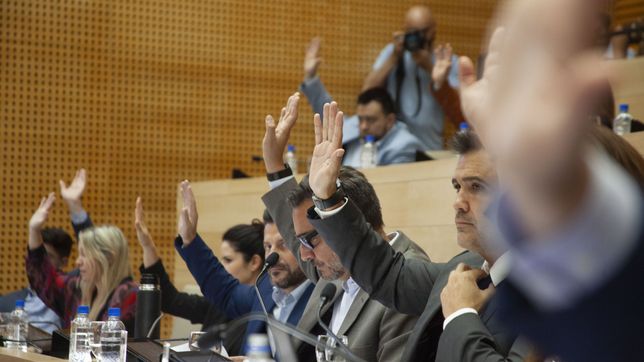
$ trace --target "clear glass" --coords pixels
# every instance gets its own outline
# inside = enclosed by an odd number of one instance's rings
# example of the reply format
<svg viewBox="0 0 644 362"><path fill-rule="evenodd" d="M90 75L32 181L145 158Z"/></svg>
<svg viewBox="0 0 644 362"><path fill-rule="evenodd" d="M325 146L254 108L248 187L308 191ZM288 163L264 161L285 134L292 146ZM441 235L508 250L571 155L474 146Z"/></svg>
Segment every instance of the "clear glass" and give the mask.
<svg viewBox="0 0 644 362"><path fill-rule="evenodd" d="M346 362L345 358L340 355L336 353L334 349L337 345L335 340L331 338L327 338L327 347L331 347L325 350L326 361L331 362ZM348 337L345 335L338 335L338 339L346 346L348 346Z"/></svg>
<svg viewBox="0 0 644 362"><path fill-rule="evenodd" d="M315 351L316 359L317 362L325 362L327 361L326 356L326 347L330 338L328 335L318 335L317 339L318 341Z"/></svg>
<svg viewBox="0 0 644 362"><path fill-rule="evenodd" d="M197 341L198 343L199 338L207 332L197 331L193 331L190 333L189 342L189 349L192 351L199 351L200 349L198 346ZM221 354L222 348L222 341L218 341L220 342L209 349L212 351Z"/></svg>
<svg viewBox="0 0 644 362"><path fill-rule="evenodd" d="M92 353L97 361L101 361L100 356L100 350L101 346L100 339L100 333L102 326L106 323L103 321L91 321L90 324L90 328L89 343L90 349Z"/></svg>

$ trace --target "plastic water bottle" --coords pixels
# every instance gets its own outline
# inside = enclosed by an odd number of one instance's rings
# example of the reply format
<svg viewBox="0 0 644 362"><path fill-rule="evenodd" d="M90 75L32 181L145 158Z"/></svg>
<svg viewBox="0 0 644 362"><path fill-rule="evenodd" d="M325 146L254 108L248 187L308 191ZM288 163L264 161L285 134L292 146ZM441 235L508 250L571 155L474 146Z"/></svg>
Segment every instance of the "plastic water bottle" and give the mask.
<svg viewBox="0 0 644 362"><path fill-rule="evenodd" d="M101 345L100 350L100 360L103 362L126 362L127 339L122 332L126 330L124 325L120 320L120 308L109 308L108 313L108 319L105 324L101 327L100 340Z"/></svg>
<svg viewBox="0 0 644 362"><path fill-rule="evenodd" d="M90 326L90 322L88 318L89 310L89 306L79 306L77 310L77 315L71 323L69 357L69 361L74 362L91 362L91 356L89 342L91 331Z"/></svg>
<svg viewBox="0 0 644 362"><path fill-rule="evenodd" d="M631 132L631 125L633 117L628 113L629 109L629 104L620 104L619 109L620 113L616 117L613 122L613 129L615 134L622 136Z"/></svg>
<svg viewBox="0 0 644 362"><path fill-rule="evenodd" d="M470 128L468 123L465 121L464 121L459 124L459 132L465 132Z"/></svg>
<svg viewBox="0 0 644 362"><path fill-rule="evenodd" d="M6 347L9 348L20 349L26 351L27 349L28 323L28 316L24 309L25 301L23 300L17 300L15 304L15 310L11 314L11 322L8 339L12 340L6 342Z"/></svg>
<svg viewBox="0 0 644 362"><path fill-rule="evenodd" d="M295 152L295 146L289 144L287 147L287 151L285 157L285 163L288 164L294 174L298 174L298 161Z"/></svg>
<svg viewBox="0 0 644 362"><path fill-rule="evenodd" d="M248 339L248 349L246 355L248 357L244 359L244 362L274 362L274 359L272 359L271 352L267 335L263 334L251 334Z"/></svg>
<svg viewBox="0 0 644 362"><path fill-rule="evenodd" d="M377 163L376 159L377 155L377 147L375 143L375 137L372 135L368 135L365 137L365 141L362 146L361 154L360 158L361 162L361 168L371 168L376 167Z"/></svg>

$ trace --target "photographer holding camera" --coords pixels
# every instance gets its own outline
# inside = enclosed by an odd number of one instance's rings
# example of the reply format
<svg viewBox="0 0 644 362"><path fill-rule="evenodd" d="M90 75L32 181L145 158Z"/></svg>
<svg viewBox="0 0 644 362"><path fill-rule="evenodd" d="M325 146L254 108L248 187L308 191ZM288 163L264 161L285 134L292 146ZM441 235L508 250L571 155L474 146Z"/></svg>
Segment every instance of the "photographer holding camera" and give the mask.
<svg viewBox="0 0 644 362"><path fill-rule="evenodd" d="M412 7L407 11L404 24L405 32L397 32L393 34L393 41L384 48L374 64L373 69L364 81L363 90L378 87L385 87L395 101L399 120L405 122L413 134L419 138L426 150L443 149L443 132L445 115L456 127L463 120L458 95L455 89L458 85L457 67L451 65L457 63L457 57L453 55L450 44L434 47L434 41L436 34L436 22L427 6L418 5Z"/></svg>

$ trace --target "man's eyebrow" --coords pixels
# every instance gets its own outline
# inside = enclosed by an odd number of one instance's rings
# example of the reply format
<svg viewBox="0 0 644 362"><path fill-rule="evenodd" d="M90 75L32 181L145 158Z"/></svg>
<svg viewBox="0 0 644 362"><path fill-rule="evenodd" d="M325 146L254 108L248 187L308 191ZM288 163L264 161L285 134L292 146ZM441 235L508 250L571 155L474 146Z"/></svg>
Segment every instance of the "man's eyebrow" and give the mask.
<svg viewBox="0 0 644 362"><path fill-rule="evenodd" d="M475 176L471 176L469 177L464 177L463 180L469 182L474 181L485 184L487 185L488 183L486 181L479 177Z"/></svg>

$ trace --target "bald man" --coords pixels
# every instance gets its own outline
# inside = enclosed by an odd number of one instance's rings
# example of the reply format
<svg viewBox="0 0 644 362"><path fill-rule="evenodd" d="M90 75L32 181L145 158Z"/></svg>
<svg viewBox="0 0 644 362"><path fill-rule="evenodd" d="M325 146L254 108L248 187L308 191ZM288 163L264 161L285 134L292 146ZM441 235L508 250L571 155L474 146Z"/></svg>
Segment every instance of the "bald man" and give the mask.
<svg viewBox="0 0 644 362"><path fill-rule="evenodd" d="M375 87L386 87L396 104L398 119L406 123L412 133L418 137L426 150L443 149L444 143L443 139L444 119L446 115L456 125L463 121L458 95L454 88L458 87L458 78L457 67L451 65L457 63L457 58L453 53L450 45L434 46L436 31L436 22L429 8L423 5L412 6L407 12L403 26L404 30L393 33L393 41L384 48L375 62L372 70L365 80L363 90Z"/></svg>

